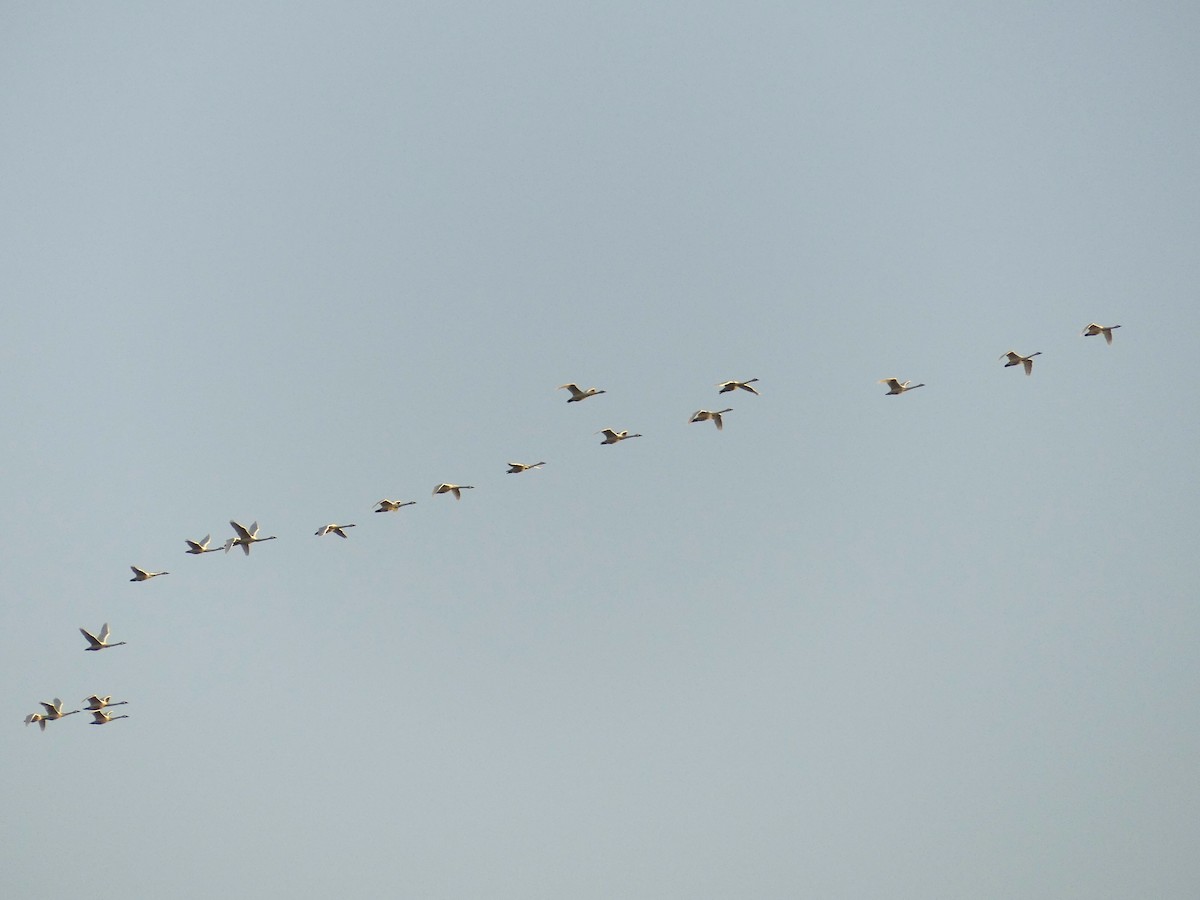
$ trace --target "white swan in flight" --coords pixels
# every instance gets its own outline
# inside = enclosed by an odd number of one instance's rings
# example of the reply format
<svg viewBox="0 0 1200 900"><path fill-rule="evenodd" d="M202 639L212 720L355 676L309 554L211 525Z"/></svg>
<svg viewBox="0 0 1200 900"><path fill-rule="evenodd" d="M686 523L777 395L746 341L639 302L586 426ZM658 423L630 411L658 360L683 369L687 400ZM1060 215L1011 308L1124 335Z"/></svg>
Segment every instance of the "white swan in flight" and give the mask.
<svg viewBox="0 0 1200 900"><path fill-rule="evenodd" d="M601 445L609 445L616 444L623 440L641 437L641 434L631 434L627 431L618 432L610 428L607 428L595 433L605 435L605 439L601 443Z"/></svg>
<svg viewBox="0 0 1200 900"><path fill-rule="evenodd" d="M146 581L161 575L171 574L166 571L154 572L141 569L135 566L130 566L131 570L135 576L129 580L132 582L139 582Z"/></svg>
<svg viewBox="0 0 1200 900"><path fill-rule="evenodd" d="M1103 334L1107 344L1111 345L1113 341L1112 331L1117 328L1121 328L1121 325L1104 326L1096 323L1089 323L1081 334L1084 336L1094 336Z"/></svg>
<svg viewBox="0 0 1200 900"><path fill-rule="evenodd" d="M48 703L44 701L40 701L40 705L45 709L44 720L49 721L57 720L69 715L81 712L81 710L77 710L66 712L62 711L63 701L55 697L52 703Z"/></svg>
<svg viewBox="0 0 1200 900"><path fill-rule="evenodd" d="M1008 360L1004 367L1012 367L1018 365L1023 365L1027 376L1031 375L1033 367L1033 356L1042 355L1040 350L1026 357L1010 350L998 358Z"/></svg>
<svg viewBox="0 0 1200 900"><path fill-rule="evenodd" d="M905 392L921 387L926 386L924 383L913 385L910 380L902 383L893 377L879 380L879 383L887 384L889 388L886 395L899 395Z"/></svg>
<svg viewBox="0 0 1200 900"><path fill-rule="evenodd" d="M79 629L80 633L88 640L90 646L86 647L84 651L96 651L126 644L125 641L109 643L108 639L110 635L110 631L108 623L104 623L98 637L94 635L82 628Z"/></svg>
<svg viewBox="0 0 1200 900"><path fill-rule="evenodd" d="M377 502L374 512L378 513L396 511L403 507L410 505L414 505L416 501L394 501L386 498Z"/></svg>
<svg viewBox="0 0 1200 900"><path fill-rule="evenodd" d="M126 715L111 716L102 709L91 711L94 717L93 722L89 723L95 725L103 725L115 720L130 717Z"/></svg>
<svg viewBox="0 0 1200 900"><path fill-rule="evenodd" d="M40 713L32 713L27 715L24 721L26 726L33 723L37 723L41 731L45 731L46 725L47 717Z"/></svg>
<svg viewBox="0 0 1200 900"><path fill-rule="evenodd" d="M509 474L516 474L542 467L546 464L544 460L533 464L527 464L516 462L508 462L509 468L506 473Z"/></svg>
<svg viewBox="0 0 1200 900"><path fill-rule="evenodd" d="M712 411L701 409L695 412L689 420L689 423L695 423L709 420L713 421L718 431L723 430L723 414L732 411L732 407L717 411Z"/></svg>
<svg viewBox="0 0 1200 900"><path fill-rule="evenodd" d="M356 524L347 524L341 525L332 523L323 526L314 533L318 536L323 536L330 533L336 534L344 539L348 537L343 529L356 527Z"/></svg>
<svg viewBox="0 0 1200 900"><path fill-rule="evenodd" d="M218 547L208 547L212 535L206 535L203 539L197 542L187 539L184 540L188 547L187 553L196 555L211 552L216 552L222 548Z"/></svg>
<svg viewBox="0 0 1200 900"><path fill-rule="evenodd" d="M235 521L230 520L230 524L238 535L227 539L224 545L224 549L227 554L233 546L241 546L245 555L249 556L251 547L254 543L277 539L276 536L258 537L259 527L257 521L253 522L249 529Z"/></svg>
<svg viewBox="0 0 1200 900"><path fill-rule="evenodd" d="M470 489L474 489L474 486L468 485L459 485L447 483L440 483L433 490L433 495L444 494L448 493L453 494L456 500L461 500L461 490Z"/></svg>
<svg viewBox="0 0 1200 900"><path fill-rule="evenodd" d="M577 402L599 394L605 393L605 390L600 390L594 387L582 391L576 383L569 383L560 385L558 389L566 389L571 393L571 397L567 401L568 403L573 402Z"/></svg>
<svg viewBox="0 0 1200 900"><path fill-rule="evenodd" d="M758 378L753 378L745 381L740 381L732 380L719 383L716 385L720 388L719 393L723 393L741 389L749 392L757 396L759 393L756 389L750 386L753 383L758 381Z"/></svg>
<svg viewBox="0 0 1200 900"><path fill-rule="evenodd" d="M111 702L111 695L107 696L92 695L84 699L85 710L94 712L94 711L119 705L127 705L128 701Z"/></svg>

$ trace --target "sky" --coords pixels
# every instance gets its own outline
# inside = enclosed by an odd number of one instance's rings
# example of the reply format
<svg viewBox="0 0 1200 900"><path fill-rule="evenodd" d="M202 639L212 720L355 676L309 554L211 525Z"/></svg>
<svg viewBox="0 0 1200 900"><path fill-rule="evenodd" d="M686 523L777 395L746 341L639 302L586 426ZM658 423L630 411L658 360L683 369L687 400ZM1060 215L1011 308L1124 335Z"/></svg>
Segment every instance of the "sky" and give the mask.
<svg viewBox="0 0 1200 900"><path fill-rule="evenodd" d="M4 618L0 895L14 897L790 898L1194 898L1200 879L1196 649L1200 625L1193 541L1199 423L1190 367L1200 323L1199 10L1178 3L249 3L7 3L0 12L0 372L4 401L0 595ZM75 709L92 692L128 701L129 718L92 728L82 713L37 729L21 722L53 696ZM279 538L252 551L186 556L184 539L229 537L231 518ZM79 630L108 622L121 647L85 655ZM1007 350L1038 355L1031 378L999 361ZM1121 324L1112 344L1080 334L1087 323ZM644 435L608 448L594 432L609 426ZM927 386L895 398L877 381L891 376ZM751 378L761 392L717 394L717 382ZM440 481L474 485L459 501L430 493ZM607 392L568 406L565 381ZM356 523L347 540L313 534L327 522ZM722 432L690 415L730 406ZM418 501L395 513L371 513L381 497ZM170 575L130 584L131 564ZM508 476L508 460L547 464Z"/></svg>

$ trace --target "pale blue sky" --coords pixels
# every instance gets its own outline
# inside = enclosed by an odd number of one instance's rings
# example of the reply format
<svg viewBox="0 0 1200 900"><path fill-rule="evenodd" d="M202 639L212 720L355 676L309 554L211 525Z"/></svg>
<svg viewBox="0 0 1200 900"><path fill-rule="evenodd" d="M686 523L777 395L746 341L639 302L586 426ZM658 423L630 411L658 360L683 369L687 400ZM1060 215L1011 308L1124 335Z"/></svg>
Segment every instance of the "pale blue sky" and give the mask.
<svg viewBox="0 0 1200 900"><path fill-rule="evenodd" d="M3 760L0 892L4 897L837 898L1194 898L1200 878L1196 651L1200 622L1193 544L1200 211L1200 13L1184 4L574 4L8 3L0 30L0 378L5 386ZM20 723L41 699L128 698L130 719L95 729L76 715L39 732ZM251 554L185 556L184 538L225 537L232 517L280 537ZM125 647L90 655L76 629L108 621ZM1030 379L997 361L1005 350L1042 351ZM694 409L728 407L725 431L686 423ZM715 382L752 376L763 393L717 396ZM1090 321L1123 324L1112 346L1078 333ZM563 381L606 388L607 394L567 406ZM894 375L928 387L890 399L876 379ZM593 431L610 426L646 436L603 449ZM429 493L440 480L476 485L459 503ZM328 521L358 523L347 541L312 536ZM419 501L394 515L370 513L384 495ZM544 471L505 476L506 460L544 461ZM130 585L129 564L173 573Z"/></svg>

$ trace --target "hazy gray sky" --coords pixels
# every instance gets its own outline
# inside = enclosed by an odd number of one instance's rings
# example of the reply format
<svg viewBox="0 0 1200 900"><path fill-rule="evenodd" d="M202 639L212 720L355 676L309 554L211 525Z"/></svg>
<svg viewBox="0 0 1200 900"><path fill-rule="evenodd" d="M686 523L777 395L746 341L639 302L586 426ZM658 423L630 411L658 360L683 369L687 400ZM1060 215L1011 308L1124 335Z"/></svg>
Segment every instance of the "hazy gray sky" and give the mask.
<svg viewBox="0 0 1200 900"><path fill-rule="evenodd" d="M4 709L0 894L6 897L835 898L1190 898L1200 883L1196 650L1200 629L1194 544L1196 408L1199 12L1185 4L442 3L8 3L0 29L0 378L4 385ZM98 729L76 715L39 732L20 721L54 695L74 708L93 691L129 700L129 718ZM226 538L231 517L280 538L243 554L184 556L184 538ZM108 621L124 648L88 654L76 629ZM1007 350L1041 352L1031 378L997 360ZM1078 334L1089 321L1123 324L1112 345ZM716 394L715 382L752 376L763 394ZM928 387L893 399L876 380L893 375ZM441 480L476 485L460 502L429 494ZM593 433L608 426L645 435L612 448ZM358 523L347 541L312 534L329 521ZM688 415L730 405L722 433ZM566 380L608 392L567 406ZM370 512L383 496L419 501L388 516ZM504 475L507 460L548 461L543 471ZM130 585L129 564L172 573Z"/></svg>

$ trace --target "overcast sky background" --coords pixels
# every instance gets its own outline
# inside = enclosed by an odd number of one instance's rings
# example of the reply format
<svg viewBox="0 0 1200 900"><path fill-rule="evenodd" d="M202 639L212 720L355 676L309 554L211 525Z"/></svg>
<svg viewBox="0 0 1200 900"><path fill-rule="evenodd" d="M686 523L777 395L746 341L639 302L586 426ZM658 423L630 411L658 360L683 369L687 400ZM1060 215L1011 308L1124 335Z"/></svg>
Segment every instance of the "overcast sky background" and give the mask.
<svg viewBox="0 0 1200 900"><path fill-rule="evenodd" d="M1200 247L1200 10L1186 4L734 3L143 3L7 3L0 32L0 345L4 633L0 885L3 897L844 898L1194 898L1200 882L1195 531ZM81 713L39 731L21 720L55 695L74 708L93 691L129 700L128 718L97 729ZM242 553L185 556L184 538L226 538L231 517L280 538ZM108 622L124 647L88 654L76 629ZM1030 379L996 359L1007 350L1041 351ZM1112 345L1079 334L1089 321L1123 324ZM753 377L762 393L717 395L715 382ZM645 437L607 448L593 432L610 425ZM441 480L476 485L460 502L429 494ZM894 398L876 380L893 375L928 387ZM312 534L329 521L358 523L347 541ZM688 415L730 405L723 433ZM608 391L568 407L564 381ZM383 496L419 501L393 515L370 512ZM506 476L507 460L548 461L544 470ZM172 573L131 585L129 564Z"/></svg>

